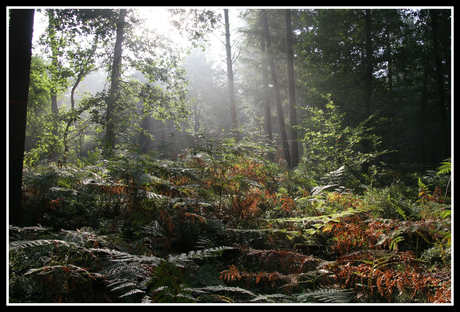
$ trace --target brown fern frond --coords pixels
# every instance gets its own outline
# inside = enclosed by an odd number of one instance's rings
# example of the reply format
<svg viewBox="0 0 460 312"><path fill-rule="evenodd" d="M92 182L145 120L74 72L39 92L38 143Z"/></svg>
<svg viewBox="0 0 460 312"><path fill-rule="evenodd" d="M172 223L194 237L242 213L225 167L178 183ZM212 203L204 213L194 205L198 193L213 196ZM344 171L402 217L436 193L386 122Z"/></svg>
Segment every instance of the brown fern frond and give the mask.
<svg viewBox="0 0 460 312"><path fill-rule="evenodd" d="M225 270L221 272L221 274L219 278L220 280L225 279L229 282L234 280L236 277L239 281L240 280L242 276L239 274L238 270L235 265L229 265L229 270Z"/></svg>

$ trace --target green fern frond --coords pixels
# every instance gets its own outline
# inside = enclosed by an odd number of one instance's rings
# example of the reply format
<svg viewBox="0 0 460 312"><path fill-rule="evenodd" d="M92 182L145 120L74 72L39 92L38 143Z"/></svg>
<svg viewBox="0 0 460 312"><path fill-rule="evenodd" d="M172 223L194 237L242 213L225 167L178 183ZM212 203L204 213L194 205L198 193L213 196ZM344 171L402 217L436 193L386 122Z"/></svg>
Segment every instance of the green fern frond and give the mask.
<svg viewBox="0 0 460 312"><path fill-rule="evenodd" d="M118 294L118 298L128 297L137 294L145 294L145 291L137 288L138 286L136 283L132 282L125 282L120 284L116 284L114 285L118 285L110 290L110 291L115 293ZM108 287L113 286L113 283L108 285Z"/></svg>
<svg viewBox="0 0 460 312"><path fill-rule="evenodd" d="M41 274L41 275L54 273L57 272L64 272L71 275L75 276L79 275L83 277L83 276L90 277L93 279L104 279L103 275L97 273L91 272L86 268L78 266L71 264L65 265L53 265L30 269L23 275Z"/></svg>
<svg viewBox="0 0 460 312"><path fill-rule="evenodd" d="M116 262L125 262L125 263L129 262L142 263L152 265L157 265L163 260L157 257L151 256L140 255L136 255L112 249L104 248L95 248L93 249L89 249L93 252L97 252L104 253L111 257L109 261Z"/></svg>
<svg viewBox="0 0 460 312"><path fill-rule="evenodd" d="M22 240L10 242L9 247L10 245L10 250L23 249L25 248L36 247L44 245L48 245L53 244L53 241L51 240L41 239L43 240L30 240L20 241Z"/></svg>
<svg viewBox="0 0 460 312"><path fill-rule="evenodd" d="M398 249L398 244L403 241L404 241L404 237L401 235L397 235L391 239L389 246L390 250L394 250L397 251Z"/></svg>
<svg viewBox="0 0 460 312"><path fill-rule="evenodd" d="M12 250L30 248L45 246L54 245L52 246L61 247L61 246L68 247L73 246L78 248L80 247L79 245L75 243L62 240L50 239L38 239L38 240L16 241L10 242L10 250Z"/></svg>
<svg viewBox="0 0 460 312"><path fill-rule="evenodd" d="M395 209L398 214L403 217L404 220L407 221L407 217L404 210L401 207L397 206L396 209Z"/></svg>
<svg viewBox="0 0 460 312"><path fill-rule="evenodd" d="M220 273L217 267L213 264L209 263L205 263L197 268L196 270L190 270L193 271L189 273L188 279L190 282L191 286L196 287L203 287L207 286L218 285L223 286L223 282L219 279Z"/></svg>
<svg viewBox="0 0 460 312"><path fill-rule="evenodd" d="M336 288L323 288L313 291L305 292L301 294L297 297L297 302L312 302L333 303L346 303L351 301L353 293L349 290L347 290Z"/></svg>
<svg viewBox="0 0 460 312"><path fill-rule="evenodd" d="M131 296L137 294L145 294L145 292L141 290L136 288L137 289L132 289L125 293L119 296L119 298L121 298Z"/></svg>
<svg viewBox="0 0 460 312"><path fill-rule="evenodd" d="M313 197L314 196L320 196L324 190L329 188L331 187L338 186L338 184L329 184L327 185L321 186L317 186L313 188L311 193Z"/></svg>
<svg viewBox="0 0 460 312"><path fill-rule="evenodd" d="M278 294L259 295L253 299L252 299L248 302L257 303L255 302L272 303L278 303L283 302L281 303L293 302L293 301L292 297L286 295L280 294L276 293Z"/></svg>
<svg viewBox="0 0 460 312"><path fill-rule="evenodd" d="M199 288L191 288L192 291L199 294L218 293L222 292L226 293L230 292L232 293L236 293L252 297L257 297L257 295L249 290L238 287L233 287L217 285L215 286L210 286Z"/></svg>
<svg viewBox="0 0 460 312"><path fill-rule="evenodd" d="M194 250L187 253L183 253L179 255L175 256L169 256L168 261L177 265L183 265L188 262L195 259L205 259L211 257L216 257L221 255L223 251L235 249L235 247L225 246L221 246L217 247L200 250Z"/></svg>
<svg viewBox="0 0 460 312"><path fill-rule="evenodd" d="M103 274L106 278L107 288L116 294L120 298L131 296L136 294L145 293L147 284L149 277L149 271L139 263L113 262L99 273Z"/></svg>
<svg viewBox="0 0 460 312"><path fill-rule="evenodd" d="M129 282L119 284L115 283L116 287L112 288L111 291L115 292L120 290L122 289L135 287L137 283ZM114 283L112 283L108 285L109 287L114 285Z"/></svg>
<svg viewBox="0 0 460 312"><path fill-rule="evenodd" d="M41 225L25 227L22 227L10 225L9 226L10 233L21 233L40 232L47 231L50 229L48 228L42 227Z"/></svg>
<svg viewBox="0 0 460 312"><path fill-rule="evenodd" d="M451 159L449 158L442 162L440 167L437 168L438 171L437 172L436 176L438 176L444 174L450 174L451 172Z"/></svg>

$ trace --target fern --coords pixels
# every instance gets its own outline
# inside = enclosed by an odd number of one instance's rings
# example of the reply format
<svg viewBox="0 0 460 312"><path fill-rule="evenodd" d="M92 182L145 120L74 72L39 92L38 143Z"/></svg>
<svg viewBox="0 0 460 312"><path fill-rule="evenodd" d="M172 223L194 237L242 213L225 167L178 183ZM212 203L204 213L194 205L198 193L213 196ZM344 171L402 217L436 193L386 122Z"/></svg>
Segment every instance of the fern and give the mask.
<svg viewBox="0 0 460 312"><path fill-rule="evenodd" d="M200 288L198 287L215 286L224 286L223 282L219 278L220 274L217 267L215 261L211 262L208 262L201 265L197 268L195 270L191 270L187 278L190 284L190 286Z"/></svg>
<svg viewBox="0 0 460 312"><path fill-rule="evenodd" d="M296 300L303 303L308 302L335 303L346 303L351 301L352 297L352 292L349 290L339 289L341 288L326 287L328 288L324 288L318 289L313 291L305 292L296 297Z"/></svg>
<svg viewBox="0 0 460 312"><path fill-rule="evenodd" d="M392 238L390 243L389 246L390 250L398 251L398 244L403 241L404 241L404 237L400 235L399 235Z"/></svg>
<svg viewBox="0 0 460 312"><path fill-rule="evenodd" d="M233 293L249 297L249 298L253 297L257 297L257 296L254 292L238 287L234 287L215 285L217 286L208 286L200 288L195 288L191 289L193 292L201 294L208 293L222 293L220 292L227 293Z"/></svg>
<svg viewBox="0 0 460 312"><path fill-rule="evenodd" d="M233 249L233 247L217 247L203 250L199 250L168 257L167 261L161 258L150 256L138 255L134 255L124 252L104 249L99 249L98 252L104 252L111 256L111 265L100 273L107 276L108 288L117 293L119 298L128 297L147 293L149 286L151 295L155 297L154 301L159 302L166 302L169 300L178 300L178 302L193 300L189 297L180 298L175 296L181 292L180 289L187 287L177 285L173 292L168 288L163 278L173 278L168 276L163 277L156 282L151 280L157 275L151 276L145 268L146 264L149 268L154 268L158 275L169 268L174 276L178 272L176 268L187 268L193 265L193 260L203 259L220 255L220 253L226 250ZM147 303L149 299L143 299ZM175 292L175 295L171 295Z"/></svg>
<svg viewBox="0 0 460 312"><path fill-rule="evenodd" d="M248 301L254 303L258 302L269 303L287 303L294 302L292 296L288 296L283 294L275 293L277 294L265 294L259 295Z"/></svg>
<svg viewBox="0 0 460 312"><path fill-rule="evenodd" d="M10 226L10 293L17 302L90 302L95 298L100 302L189 303L193 302L326 303L349 302L363 297L358 288L363 285L363 291L380 293L383 298L399 292L397 280L391 277L391 269L398 268L401 278L421 272L420 278L436 270L450 261L451 225L451 209L439 200L443 195L438 185L431 197L425 180L421 179L419 184L425 200L413 203L415 189L401 188L402 184L384 188L363 187L366 191L363 196L347 193L344 184L357 186L354 169L347 165L331 172L318 182L312 181L311 173L287 172L277 165L251 155L251 151L236 143L224 143L210 156L186 155L179 160L159 159L119 150L104 160L99 150L90 154L88 164L80 162L80 167L60 169L45 165L25 174L24 189L25 214L34 213L27 224L40 220L42 226L22 228ZM420 279L439 300L438 287L447 295L448 282L441 284L432 279ZM414 208L428 209L421 221L417 221ZM426 271L425 263L414 259L420 253L425 256L422 260L431 262L433 267ZM451 173L446 161L438 169L439 175ZM375 255L352 254L371 250L381 253L374 263ZM343 286L356 287L357 296L353 299L353 293ZM436 178L433 170L430 183Z"/></svg>
<svg viewBox="0 0 460 312"><path fill-rule="evenodd" d="M235 249L235 247L225 246L216 247L200 250L194 250L187 253L183 253L179 255L168 257L168 261L177 265L185 265L193 260L200 259L205 259L210 257L214 257L221 256L223 251Z"/></svg>
<svg viewBox="0 0 460 312"><path fill-rule="evenodd" d="M451 159L449 158L442 162L440 167L439 167L436 175L437 177L444 174L451 174ZM449 179L446 188L444 199L446 202L449 187L452 180L452 177L449 177Z"/></svg>
<svg viewBox="0 0 460 312"><path fill-rule="evenodd" d="M181 270L173 263L168 261L164 261L154 269L147 286L150 290L151 301L161 303L181 303L196 302L195 298L191 296L191 292L186 284L185 277Z"/></svg>
<svg viewBox="0 0 460 312"><path fill-rule="evenodd" d="M326 184L328 185L317 186L312 189L312 196L317 196L315 197L322 195L323 191L327 189L339 185L337 184Z"/></svg>
<svg viewBox="0 0 460 312"><path fill-rule="evenodd" d="M437 168L438 172L437 170L436 176L437 176L445 174L450 174L451 172L451 159L449 158L442 162L440 167Z"/></svg>

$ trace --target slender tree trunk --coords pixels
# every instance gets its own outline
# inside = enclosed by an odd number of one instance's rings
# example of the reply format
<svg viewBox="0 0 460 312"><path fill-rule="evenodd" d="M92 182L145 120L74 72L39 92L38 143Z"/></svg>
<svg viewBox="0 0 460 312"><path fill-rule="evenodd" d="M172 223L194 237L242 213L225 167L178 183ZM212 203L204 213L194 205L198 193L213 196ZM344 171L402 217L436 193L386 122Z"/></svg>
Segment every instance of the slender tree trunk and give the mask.
<svg viewBox="0 0 460 312"><path fill-rule="evenodd" d="M8 128L9 152L8 180L9 200L9 224L23 226L24 222L21 202L22 194L22 175L26 128L27 106L29 86L31 54L34 13L34 9L14 9L9 11L10 15L9 27L8 31L9 37L9 46L8 69L9 79L8 98L9 102L8 106L9 124Z"/></svg>
<svg viewBox="0 0 460 312"><path fill-rule="evenodd" d="M428 66L426 66L424 70L424 77L423 82L421 102L420 113L419 133L420 137L420 152L422 165L424 165L424 167L426 163L426 159L425 138L425 130L426 126L425 119L425 109L427 105L428 85Z"/></svg>
<svg viewBox="0 0 460 312"><path fill-rule="evenodd" d="M291 131L290 129L291 137L291 168L296 167L299 161L299 151L297 137L297 132L295 127L297 123L296 100L295 95L294 66L294 58L292 38L291 19L291 10L286 8L285 13L285 23L286 45L287 68L288 78L289 100L289 109L290 121Z"/></svg>
<svg viewBox="0 0 460 312"><path fill-rule="evenodd" d="M442 126L442 134L441 143L442 147L441 152L442 152L441 159L443 160L450 156L449 149L449 131L447 119L447 115L445 101L445 92L444 85L443 68L442 61L439 55L439 48L437 28L437 17L436 10L429 9L430 14L432 30L433 36L432 37L434 54L434 58L436 69L436 78L438 93L438 110L440 115Z"/></svg>
<svg viewBox="0 0 460 312"><path fill-rule="evenodd" d="M373 54L371 38L371 13L370 9L366 9L365 20L365 30L366 42L365 46L366 52L366 72L365 76L364 105L364 117L366 118L370 116L371 106L372 74L373 70L373 62L372 60ZM368 139L364 139L362 142L363 153L370 153L370 142ZM361 166L362 171L367 172L370 166L370 162L365 161ZM364 135L368 136L367 130L371 125L367 124L363 127L365 127Z"/></svg>
<svg viewBox="0 0 460 312"><path fill-rule="evenodd" d="M74 116L70 116L67 122L66 129L65 127L63 139L64 147L63 161L62 164L65 165L67 164L67 159L69 148L68 136L69 130L73 122L74 118ZM75 98L74 100L75 91L82 79L85 74L84 70L83 72L80 72L72 88L71 93L70 99L71 101L71 107L70 111L72 114L75 110Z"/></svg>
<svg viewBox="0 0 460 312"><path fill-rule="evenodd" d="M265 38L266 40L268 53L273 86L275 93L275 99L277 111L279 122L283 153L285 159L287 163L289 168L291 168L291 158L290 154L289 147L285 126L284 116L282 108L280 92L277 78L276 73L274 59L272 52L270 51L271 45L271 39L270 37L266 12L263 8L261 11L264 28Z"/></svg>
<svg viewBox="0 0 460 312"><path fill-rule="evenodd" d="M120 9L119 17L116 23L117 24L115 48L114 49L114 56L112 68L111 81L111 85L110 94L107 102L106 131L107 140L106 147L110 150L115 148L116 140L115 129L116 119L116 115L114 111L120 87L119 82L121 75L122 51L122 44L124 37L124 28L126 12L126 9Z"/></svg>
<svg viewBox="0 0 460 312"><path fill-rule="evenodd" d="M57 100L57 91L56 89L58 84L56 74L59 65L58 60L59 44L56 37L55 24L56 26L55 14L54 9L47 10L48 16L48 36L50 41L51 53L51 57L52 79L53 85L50 90L51 96L51 110L53 119L53 123L52 134L55 141L57 139L59 130L58 117L59 112ZM54 159L58 157L57 156L56 144L53 144L53 146L50 158Z"/></svg>
<svg viewBox="0 0 460 312"><path fill-rule="evenodd" d="M58 43L56 37L55 25L56 23L54 13L54 9L50 9L48 12L48 34L50 41L51 51L52 55L51 56L52 60L51 62L53 71L57 71L58 67ZM51 109L52 112L56 117L59 112L57 102L57 93L56 88L54 85L51 89ZM58 125L56 124L53 130L53 135L57 136L58 129ZM52 76L53 81L55 86L56 84L57 77Z"/></svg>
<svg viewBox="0 0 460 312"><path fill-rule="evenodd" d="M267 143L271 145L273 142L272 128L271 119L271 99L269 87L268 72L266 64L266 58L262 57L262 65L263 79L264 101L264 126L266 135ZM265 40L264 33L262 33L261 44L261 52L262 56L266 55L265 54ZM269 153L267 156L269 160L273 160L273 154ZM262 25L263 27L263 22Z"/></svg>
<svg viewBox="0 0 460 312"><path fill-rule="evenodd" d="M392 67L393 65L391 43L391 35L388 31L387 36L388 43L387 45L388 65L387 71L388 79L388 87L390 92L394 91L393 90L393 72Z"/></svg>
<svg viewBox="0 0 460 312"><path fill-rule="evenodd" d="M237 142L239 139L237 128L236 105L234 93L234 84L232 64L231 46L230 42L229 19L228 13L228 9L224 9L225 22L226 36L226 44L227 66L227 75L228 79L229 97L230 107L232 128L232 132Z"/></svg>
<svg viewBox="0 0 460 312"><path fill-rule="evenodd" d="M84 77L90 73L92 69L91 66L92 60L97 48L98 39L97 36L93 47L87 57L80 65L81 66L73 86L71 90L70 100L71 104L70 112L73 114L69 117L64 133L64 146L63 165L66 165L69 148L68 135L69 130L73 122L76 120L76 116L72 115L75 113L75 92L79 84L84 78Z"/></svg>

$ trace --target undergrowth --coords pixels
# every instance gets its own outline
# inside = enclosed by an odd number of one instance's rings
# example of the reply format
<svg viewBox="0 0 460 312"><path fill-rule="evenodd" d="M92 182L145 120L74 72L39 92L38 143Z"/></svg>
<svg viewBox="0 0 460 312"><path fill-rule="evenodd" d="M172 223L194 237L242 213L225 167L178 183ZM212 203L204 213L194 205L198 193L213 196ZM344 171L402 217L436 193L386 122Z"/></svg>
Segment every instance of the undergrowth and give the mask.
<svg viewBox="0 0 460 312"><path fill-rule="evenodd" d="M444 162L437 173L428 171L414 185L403 183L397 173L388 170L380 175L381 181L393 181L385 185L374 179L372 186L359 185L354 172L348 172L346 167L340 167L317 181L304 170L290 171L262 157L262 153L254 145L224 143L215 150L190 150L175 159L162 159L120 150L107 160L99 149L65 168L47 162L25 169L22 204L27 227L9 226L9 303L61 302L66 303L226 303L239 302L270 303L422 302L451 303L451 232L450 177L449 161Z"/></svg>

